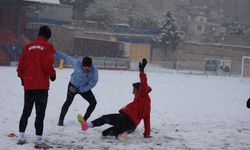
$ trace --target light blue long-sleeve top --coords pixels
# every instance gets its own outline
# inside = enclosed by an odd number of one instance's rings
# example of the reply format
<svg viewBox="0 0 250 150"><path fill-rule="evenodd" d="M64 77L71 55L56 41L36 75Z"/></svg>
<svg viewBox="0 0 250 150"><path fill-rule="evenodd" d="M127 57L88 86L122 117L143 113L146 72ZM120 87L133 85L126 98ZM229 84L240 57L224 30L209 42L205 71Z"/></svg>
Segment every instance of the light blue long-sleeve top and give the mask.
<svg viewBox="0 0 250 150"><path fill-rule="evenodd" d="M82 63L81 61L70 56L64 53L57 50L56 49L55 56L58 57L59 57L68 63L71 64L74 70L71 76L70 82L75 86L75 88L79 89L79 92L85 92L90 90L97 84L98 78L98 71L94 64L91 65L91 70L88 72L84 72L83 70Z"/></svg>

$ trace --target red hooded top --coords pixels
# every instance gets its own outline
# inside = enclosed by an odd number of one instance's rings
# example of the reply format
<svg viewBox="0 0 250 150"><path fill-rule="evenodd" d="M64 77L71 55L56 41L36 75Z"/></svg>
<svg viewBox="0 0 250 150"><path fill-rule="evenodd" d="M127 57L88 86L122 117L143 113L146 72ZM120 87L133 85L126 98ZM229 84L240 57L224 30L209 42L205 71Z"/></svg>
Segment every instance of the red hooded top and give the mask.
<svg viewBox="0 0 250 150"><path fill-rule="evenodd" d="M45 89L49 89L49 78L50 76L54 76L56 73L53 67L54 59L54 48L52 44L50 44L46 38L42 36L38 36L34 41L24 46L24 48L21 56L18 63L17 71L18 77L20 77L24 82L24 89L27 90L41 89L41 90Z"/></svg>
<svg viewBox="0 0 250 150"><path fill-rule="evenodd" d="M118 111L123 112L127 114L133 121L136 126L138 126L138 125L143 118L144 121L144 135L150 135L150 130L151 132L150 125L150 118L151 104L151 100L148 94L151 90L147 83L147 78L145 73L144 72L140 72L140 86L134 98L133 102L130 103Z"/></svg>

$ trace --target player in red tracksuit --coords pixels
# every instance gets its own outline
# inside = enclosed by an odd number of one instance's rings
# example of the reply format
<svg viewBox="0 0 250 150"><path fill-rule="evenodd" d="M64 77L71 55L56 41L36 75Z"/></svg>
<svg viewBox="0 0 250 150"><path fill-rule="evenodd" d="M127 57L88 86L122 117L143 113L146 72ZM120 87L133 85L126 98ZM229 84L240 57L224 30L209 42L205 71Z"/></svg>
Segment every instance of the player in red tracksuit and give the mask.
<svg viewBox="0 0 250 150"><path fill-rule="evenodd" d="M144 122L144 137L147 138L151 137L150 134L151 129L150 126L150 118L151 104L150 96L148 95L151 90L152 89L148 86L146 74L144 73L144 69L147 63L147 59L143 59L139 64L140 75L140 82L134 83L133 86L133 93L135 96L133 101L124 107L119 110L119 113L115 114L110 114L104 115L90 122L85 122L85 120L82 121L82 129L85 131L89 128L101 126L105 124L109 124L113 126L103 131L102 134L104 136L111 135L109 136L114 136L119 137L117 136L125 132L130 133L135 130L135 129L136 128L142 119Z"/></svg>
<svg viewBox="0 0 250 150"><path fill-rule="evenodd" d="M43 148L46 148L47 145L42 142L43 127L43 123L47 104L48 93L49 87L49 79L53 82L56 78L56 73L53 67L54 59L54 49L53 45L48 42L51 36L51 29L47 26L41 26L38 35L36 39L30 43L25 45L21 56L18 63L17 72L18 76L21 80L24 87L24 105L22 115L20 119L19 126L19 136L17 144L21 145L26 143L25 141L24 134L27 126L28 120L31 114L34 104L36 109L35 127L36 131L36 146Z"/></svg>

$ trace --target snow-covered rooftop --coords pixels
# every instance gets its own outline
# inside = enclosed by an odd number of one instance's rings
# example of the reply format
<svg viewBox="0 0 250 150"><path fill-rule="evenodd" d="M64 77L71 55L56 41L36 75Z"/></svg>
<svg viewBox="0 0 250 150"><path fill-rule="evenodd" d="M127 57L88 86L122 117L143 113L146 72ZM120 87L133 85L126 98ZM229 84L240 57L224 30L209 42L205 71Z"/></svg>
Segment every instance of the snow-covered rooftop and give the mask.
<svg viewBox="0 0 250 150"><path fill-rule="evenodd" d="M60 1L58 0L25 0L28 1L38 2L45 3L49 3L56 4L60 4Z"/></svg>

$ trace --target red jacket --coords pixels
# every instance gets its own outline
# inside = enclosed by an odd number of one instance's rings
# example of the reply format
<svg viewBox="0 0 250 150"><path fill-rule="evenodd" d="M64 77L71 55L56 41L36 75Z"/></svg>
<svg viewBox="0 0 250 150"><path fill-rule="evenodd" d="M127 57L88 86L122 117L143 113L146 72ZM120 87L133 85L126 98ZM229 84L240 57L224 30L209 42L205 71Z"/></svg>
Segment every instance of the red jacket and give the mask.
<svg viewBox="0 0 250 150"><path fill-rule="evenodd" d="M18 77L20 77L24 82L24 88L25 90L32 89L49 89L49 78L50 76L54 76L56 73L53 67L54 59L54 48L52 44L50 44L46 38L42 36L38 36L35 40L28 44L24 46L24 48L21 56L19 60L17 69Z"/></svg>
<svg viewBox="0 0 250 150"><path fill-rule="evenodd" d="M151 90L147 83L147 78L145 73L144 72L140 72L140 79L141 83L139 88L134 98L133 102L130 103L124 107L120 109L120 112L123 112L127 114L133 121L136 126L138 126L138 125L143 118L144 121L144 135L150 135L150 130L151 132L150 125L150 118L151 104L151 100L148 94Z"/></svg>

